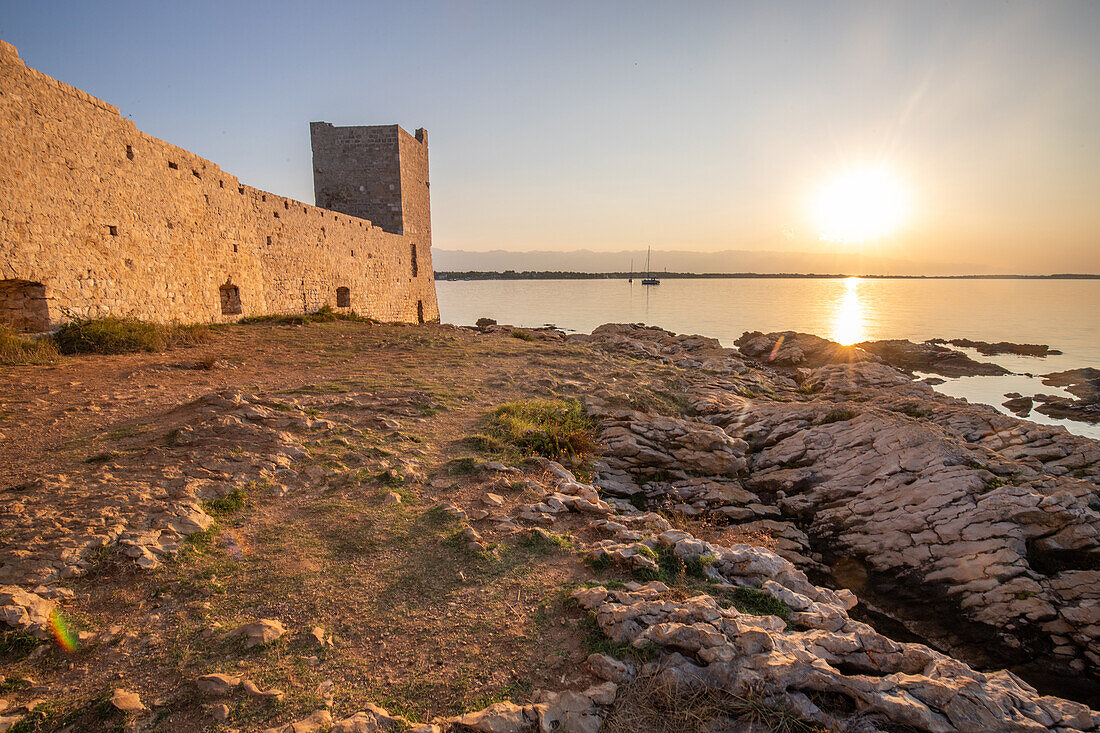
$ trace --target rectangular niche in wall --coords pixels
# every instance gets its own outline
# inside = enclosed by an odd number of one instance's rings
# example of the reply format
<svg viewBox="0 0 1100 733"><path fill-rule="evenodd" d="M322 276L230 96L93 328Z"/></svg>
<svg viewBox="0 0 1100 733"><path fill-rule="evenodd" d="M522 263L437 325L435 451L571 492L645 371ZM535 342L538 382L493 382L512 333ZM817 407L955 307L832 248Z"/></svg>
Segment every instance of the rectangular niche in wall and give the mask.
<svg viewBox="0 0 1100 733"><path fill-rule="evenodd" d="M423 301L418 299L417 304L417 323L421 324L425 323L424 314Z"/></svg>
<svg viewBox="0 0 1100 733"><path fill-rule="evenodd" d="M49 316L44 284L16 279L0 280L0 323L20 332L40 332L49 330Z"/></svg>
<svg viewBox="0 0 1100 733"><path fill-rule="evenodd" d="M411 265L412 277L418 277L418 265L417 248L416 244L410 244L411 252Z"/></svg>
<svg viewBox="0 0 1100 733"><path fill-rule="evenodd" d="M220 287L220 295L221 311L223 315L232 315L243 314L239 288L228 282Z"/></svg>
<svg viewBox="0 0 1100 733"><path fill-rule="evenodd" d="M337 307L344 308L349 308L351 305L351 300L350 289L346 287L337 287L336 296Z"/></svg>

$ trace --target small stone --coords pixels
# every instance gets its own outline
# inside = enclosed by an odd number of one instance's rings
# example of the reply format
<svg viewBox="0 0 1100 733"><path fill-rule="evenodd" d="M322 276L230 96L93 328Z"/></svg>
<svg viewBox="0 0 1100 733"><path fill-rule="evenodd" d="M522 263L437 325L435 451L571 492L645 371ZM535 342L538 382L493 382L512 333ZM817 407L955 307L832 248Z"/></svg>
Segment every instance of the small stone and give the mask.
<svg viewBox="0 0 1100 733"><path fill-rule="evenodd" d="M489 492L482 497L484 503L489 505L499 507L504 505L504 499L501 495Z"/></svg>
<svg viewBox="0 0 1100 733"><path fill-rule="evenodd" d="M220 696L228 693L241 684L240 678L216 673L202 676L196 680L196 685L201 692L209 696Z"/></svg>
<svg viewBox="0 0 1100 733"><path fill-rule="evenodd" d="M398 504L402 503L402 499L400 495L395 492L391 491L385 494L383 498L383 503L389 505Z"/></svg>
<svg viewBox="0 0 1100 733"><path fill-rule="evenodd" d="M111 697L111 705L125 713L135 713L144 710L149 710L141 703L141 699L136 692L131 692L127 690L115 690L115 692Z"/></svg>
<svg viewBox="0 0 1100 733"><path fill-rule="evenodd" d="M307 642L316 648L333 647L332 635L326 634L325 629L320 626L316 626L311 630L307 636Z"/></svg>
<svg viewBox="0 0 1100 733"><path fill-rule="evenodd" d="M214 718L220 722L228 720L230 712L228 705L224 704L219 704L211 707L211 713Z"/></svg>
<svg viewBox="0 0 1100 733"><path fill-rule="evenodd" d="M273 642L285 634L286 630L280 621L273 619L261 619L255 622L245 625L231 632L230 636L246 636L245 648L249 648Z"/></svg>

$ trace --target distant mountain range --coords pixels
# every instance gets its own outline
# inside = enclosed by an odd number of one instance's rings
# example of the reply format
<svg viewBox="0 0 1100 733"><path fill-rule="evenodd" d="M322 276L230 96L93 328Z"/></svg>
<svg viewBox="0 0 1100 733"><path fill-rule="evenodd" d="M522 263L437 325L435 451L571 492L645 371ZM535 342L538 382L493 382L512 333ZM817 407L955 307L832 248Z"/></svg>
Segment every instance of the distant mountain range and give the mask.
<svg viewBox="0 0 1100 733"><path fill-rule="evenodd" d="M650 256L654 272L736 273L827 273L881 275L947 275L1004 273L1004 269L967 263L929 263L845 253L829 253L729 250L713 252L654 250ZM436 271L496 271L517 270L591 272L641 272L645 266L646 250L626 250L615 252L596 252L591 250L522 252L499 250L481 252L432 248L433 266Z"/></svg>

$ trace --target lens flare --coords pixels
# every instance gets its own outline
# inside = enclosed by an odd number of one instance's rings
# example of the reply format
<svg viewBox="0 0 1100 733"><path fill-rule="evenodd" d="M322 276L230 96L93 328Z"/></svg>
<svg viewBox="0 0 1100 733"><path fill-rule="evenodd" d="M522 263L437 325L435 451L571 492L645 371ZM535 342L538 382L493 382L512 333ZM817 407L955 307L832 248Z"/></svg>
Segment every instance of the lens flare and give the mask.
<svg viewBox="0 0 1100 733"><path fill-rule="evenodd" d="M73 652L79 648L79 640L76 629L72 625L64 616L61 612L55 609L51 613L49 619L49 624L50 630L55 640L60 647L66 651Z"/></svg>

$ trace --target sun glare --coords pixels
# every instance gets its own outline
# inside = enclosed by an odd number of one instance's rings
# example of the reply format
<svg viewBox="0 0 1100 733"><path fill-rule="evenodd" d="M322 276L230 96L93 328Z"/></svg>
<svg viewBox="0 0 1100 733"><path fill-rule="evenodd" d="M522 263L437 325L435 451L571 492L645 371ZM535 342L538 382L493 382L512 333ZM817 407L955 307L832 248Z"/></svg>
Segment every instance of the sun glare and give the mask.
<svg viewBox="0 0 1100 733"><path fill-rule="evenodd" d="M844 290L837 302L833 323L832 339L843 345L850 345L866 339L863 308L859 290L861 279L854 277L850 277L844 280Z"/></svg>
<svg viewBox="0 0 1100 733"><path fill-rule="evenodd" d="M892 234L905 222L909 206L907 193L899 178L885 165L850 167L822 185L813 203L813 214L822 240L855 244L870 242Z"/></svg>

